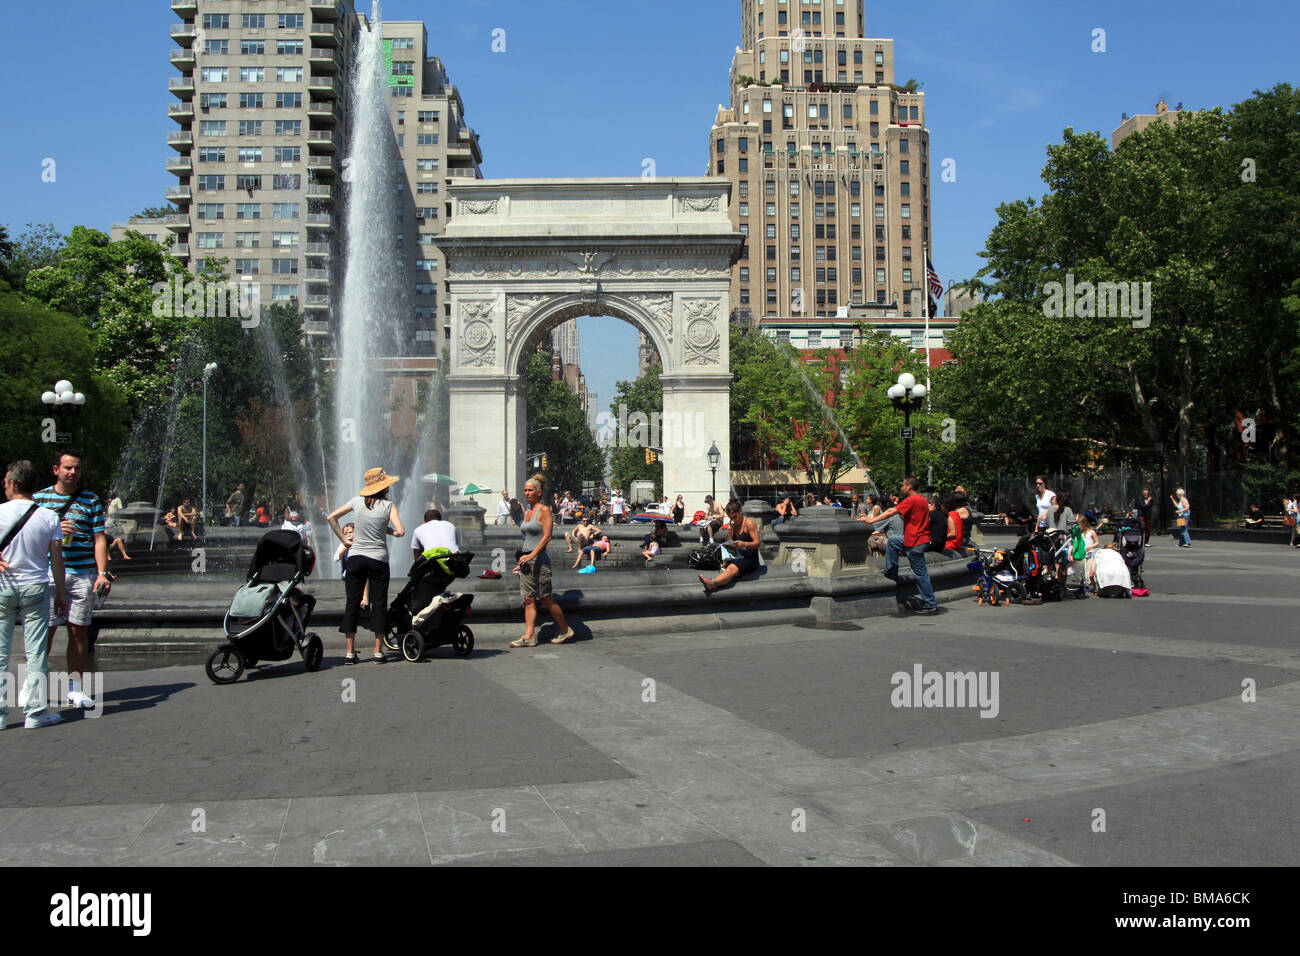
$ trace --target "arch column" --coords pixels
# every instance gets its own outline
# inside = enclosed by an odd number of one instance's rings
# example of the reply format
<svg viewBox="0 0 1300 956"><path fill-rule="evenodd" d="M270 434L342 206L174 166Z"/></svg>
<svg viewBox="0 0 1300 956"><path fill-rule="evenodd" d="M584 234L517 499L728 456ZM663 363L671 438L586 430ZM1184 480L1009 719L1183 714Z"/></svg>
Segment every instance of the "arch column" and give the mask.
<svg viewBox="0 0 1300 956"><path fill-rule="evenodd" d="M727 373L706 374L663 374L660 379L663 391L663 423L662 427L664 492L672 501L678 493L683 496L688 516L702 506L704 497L712 492L713 475L707 459L708 449L716 442L721 458L717 470L717 495L724 503L730 495L729 404L731 375Z"/></svg>

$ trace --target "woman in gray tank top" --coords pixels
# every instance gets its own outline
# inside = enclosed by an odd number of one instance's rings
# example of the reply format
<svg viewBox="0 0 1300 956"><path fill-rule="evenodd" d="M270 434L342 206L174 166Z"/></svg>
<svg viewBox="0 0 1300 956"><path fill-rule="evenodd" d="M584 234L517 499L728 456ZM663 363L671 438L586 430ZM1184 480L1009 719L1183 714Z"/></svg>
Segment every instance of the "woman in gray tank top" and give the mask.
<svg viewBox="0 0 1300 956"><path fill-rule="evenodd" d="M547 546L552 538L554 521L551 509L542 503L546 479L540 474L536 474L523 485L527 509L521 524L522 546L515 570L519 575L521 592L524 602L526 633L509 644L512 648L537 646L536 633L537 603L548 609L559 631L550 643L562 644L575 635L567 624L562 610L551 595L552 573Z"/></svg>
<svg viewBox="0 0 1300 956"><path fill-rule="evenodd" d="M402 537L405 533L400 517L388 497L388 488L400 479L385 474L381 468L372 468L365 473L364 486L356 496L327 516L328 523L341 542L348 545L338 520L352 512L353 538L350 544L345 582L346 606L339 629L346 637L345 664L356 664L355 640L363 598L368 596L371 627L375 636L374 662L384 663L383 640L387 630L387 594L390 575L387 536Z"/></svg>

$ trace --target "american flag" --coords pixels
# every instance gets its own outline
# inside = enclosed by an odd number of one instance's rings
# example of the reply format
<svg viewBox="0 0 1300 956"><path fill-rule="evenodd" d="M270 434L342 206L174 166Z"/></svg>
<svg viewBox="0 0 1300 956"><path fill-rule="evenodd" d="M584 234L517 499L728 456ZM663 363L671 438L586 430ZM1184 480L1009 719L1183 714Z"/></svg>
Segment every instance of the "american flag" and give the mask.
<svg viewBox="0 0 1300 956"><path fill-rule="evenodd" d="M943 285L938 275L933 266L932 261L927 254L926 270L928 287L931 298L937 300L940 298L943 292Z"/></svg>

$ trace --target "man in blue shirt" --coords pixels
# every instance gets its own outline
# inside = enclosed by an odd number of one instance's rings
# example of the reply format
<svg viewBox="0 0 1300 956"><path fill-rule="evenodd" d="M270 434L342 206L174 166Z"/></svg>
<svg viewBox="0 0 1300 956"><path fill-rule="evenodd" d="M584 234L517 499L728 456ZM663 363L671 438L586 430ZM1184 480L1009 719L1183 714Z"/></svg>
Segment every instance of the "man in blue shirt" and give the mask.
<svg viewBox="0 0 1300 956"><path fill-rule="evenodd" d="M81 692L81 678L89 664L89 635L97 591L107 594L112 580L107 576L108 542L105 533L105 512L102 502L92 491L79 489L82 461L81 453L69 450L62 453L53 469L55 483L32 496L34 501L59 515L63 532L63 551L66 573L67 624L69 633L67 657L69 674L68 687L68 702L74 706L95 708L95 700ZM48 647L53 648L57 627L64 620L52 613Z"/></svg>

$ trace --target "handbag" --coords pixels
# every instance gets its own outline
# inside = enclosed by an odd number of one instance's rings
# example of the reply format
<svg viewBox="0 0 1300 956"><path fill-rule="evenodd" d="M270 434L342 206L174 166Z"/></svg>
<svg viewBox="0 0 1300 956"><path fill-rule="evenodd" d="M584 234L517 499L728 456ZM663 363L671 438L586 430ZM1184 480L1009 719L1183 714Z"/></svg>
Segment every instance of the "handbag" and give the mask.
<svg viewBox="0 0 1300 956"><path fill-rule="evenodd" d="M1176 520L1176 527L1183 528L1187 526L1187 519L1184 517L1177 517Z"/></svg>
<svg viewBox="0 0 1300 956"><path fill-rule="evenodd" d="M1295 516L1291 515L1287 515L1283 520L1283 525L1288 528L1292 528L1296 527L1297 521Z"/></svg>

